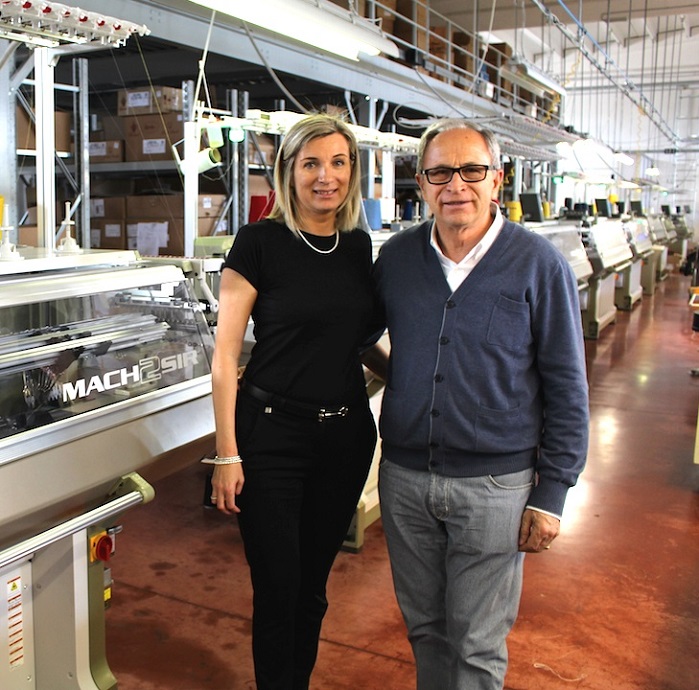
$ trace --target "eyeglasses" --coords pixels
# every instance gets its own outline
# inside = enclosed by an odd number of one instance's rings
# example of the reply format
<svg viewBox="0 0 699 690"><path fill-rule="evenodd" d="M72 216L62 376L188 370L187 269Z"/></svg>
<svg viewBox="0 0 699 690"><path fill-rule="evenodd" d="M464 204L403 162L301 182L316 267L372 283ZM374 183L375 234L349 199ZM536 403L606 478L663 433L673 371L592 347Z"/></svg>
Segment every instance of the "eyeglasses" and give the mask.
<svg viewBox="0 0 699 690"><path fill-rule="evenodd" d="M452 180L454 173L458 172L461 179L465 182L479 182L484 180L489 170L496 170L495 166L470 164L456 168L444 167L438 167L422 170L421 174L425 175L429 183L435 185L442 185L447 184Z"/></svg>

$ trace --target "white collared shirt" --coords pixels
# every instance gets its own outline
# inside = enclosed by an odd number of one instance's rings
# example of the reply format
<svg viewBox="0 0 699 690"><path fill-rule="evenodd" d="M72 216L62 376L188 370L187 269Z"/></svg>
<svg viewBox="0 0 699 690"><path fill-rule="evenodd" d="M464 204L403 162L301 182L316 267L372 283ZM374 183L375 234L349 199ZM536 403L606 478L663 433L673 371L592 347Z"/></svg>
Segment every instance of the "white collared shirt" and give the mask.
<svg viewBox="0 0 699 690"><path fill-rule="evenodd" d="M446 279L453 293L458 288L490 248L499 234L504 224L504 220L497 204L492 202L491 211L494 220L483 237L461 261L457 263L444 255L437 240L434 221L432 225L430 243L435 250Z"/></svg>

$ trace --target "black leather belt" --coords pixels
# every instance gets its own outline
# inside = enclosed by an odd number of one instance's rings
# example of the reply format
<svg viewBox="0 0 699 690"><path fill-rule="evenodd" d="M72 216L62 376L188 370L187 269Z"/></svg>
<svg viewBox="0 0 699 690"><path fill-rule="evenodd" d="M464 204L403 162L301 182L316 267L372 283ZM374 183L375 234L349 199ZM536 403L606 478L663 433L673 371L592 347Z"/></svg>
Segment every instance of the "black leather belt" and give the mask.
<svg viewBox="0 0 699 690"><path fill-rule="evenodd" d="M265 405L265 413L283 412L287 414L309 419L314 419L319 422L338 417L345 417L350 410L346 405L338 408L325 408L297 402L264 390L256 386L243 378L240 384L240 389L249 396Z"/></svg>

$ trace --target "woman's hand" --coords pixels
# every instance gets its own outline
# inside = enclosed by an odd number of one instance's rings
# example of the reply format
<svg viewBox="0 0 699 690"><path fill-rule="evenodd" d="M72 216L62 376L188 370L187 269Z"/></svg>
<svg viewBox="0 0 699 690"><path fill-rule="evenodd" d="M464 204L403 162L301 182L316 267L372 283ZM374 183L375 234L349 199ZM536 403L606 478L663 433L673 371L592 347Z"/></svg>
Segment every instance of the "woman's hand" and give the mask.
<svg viewBox="0 0 699 690"><path fill-rule="evenodd" d="M219 510L225 514L230 515L241 512L236 503L236 497L240 495L245 481L242 463L233 463L235 464L215 465L211 483L212 487L211 502L216 505Z"/></svg>

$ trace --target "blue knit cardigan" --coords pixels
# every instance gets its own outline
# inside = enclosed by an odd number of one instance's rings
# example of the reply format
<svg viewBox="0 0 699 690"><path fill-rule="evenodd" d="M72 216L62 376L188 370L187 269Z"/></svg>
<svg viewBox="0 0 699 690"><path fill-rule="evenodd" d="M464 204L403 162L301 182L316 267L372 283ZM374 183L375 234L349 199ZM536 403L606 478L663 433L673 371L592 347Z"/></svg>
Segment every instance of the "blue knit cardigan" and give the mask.
<svg viewBox="0 0 699 690"><path fill-rule="evenodd" d="M389 372L380 422L384 459L406 467L456 477L506 474L535 466L539 477L528 505L560 516L568 488L574 485L585 464L588 442L589 409L585 359L577 281L567 261L549 241L507 220L494 244L455 293L451 291L430 240L431 220L395 235L384 244L374 268L375 284L392 345Z"/></svg>

